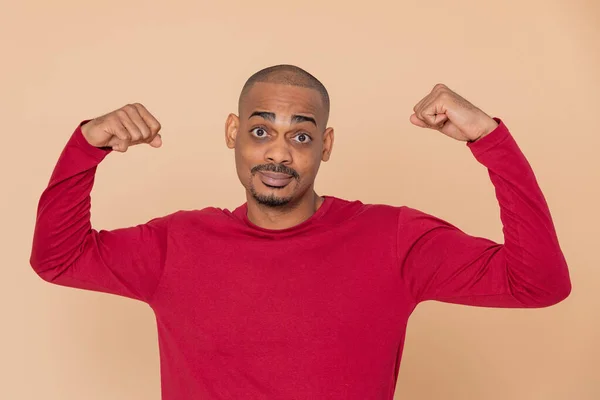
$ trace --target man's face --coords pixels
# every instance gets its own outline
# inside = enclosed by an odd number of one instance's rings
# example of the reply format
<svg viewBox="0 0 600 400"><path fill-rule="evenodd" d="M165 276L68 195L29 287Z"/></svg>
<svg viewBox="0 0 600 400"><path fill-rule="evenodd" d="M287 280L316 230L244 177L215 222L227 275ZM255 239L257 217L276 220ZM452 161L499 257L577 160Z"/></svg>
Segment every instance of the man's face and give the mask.
<svg viewBox="0 0 600 400"><path fill-rule="evenodd" d="M311 196L314 183L321 161L328 161L333 142L333 129L325 127L327 116L318 90L274 83L256 83L242 99L239 116L229 115L226 126L226 140L228 147L235 149L235 158L238 177L250 195L260 204L272 207L276 207L294 203L307 196Z"/></svg>

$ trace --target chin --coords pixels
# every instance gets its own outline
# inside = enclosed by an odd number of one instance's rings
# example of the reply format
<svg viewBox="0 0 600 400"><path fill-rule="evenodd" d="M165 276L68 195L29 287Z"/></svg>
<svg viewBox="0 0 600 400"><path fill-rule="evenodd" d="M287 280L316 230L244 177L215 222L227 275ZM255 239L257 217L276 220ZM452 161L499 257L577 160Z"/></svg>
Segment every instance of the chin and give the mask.
<svg viewBox="0 0 600 400"><path fill-rule="evenodd" d="M295 191L291 184L281 187L271 187L261 182L257 186L259 187L252 186L250 191L254 199L261 205L269 207L283 207L292 203L295 198L294 193Z"/></svg>
<svg viewBox="0 0 600 400"><path fill-rule="evenodd" d="M279 207L283 207L288 205L294 200L293 196L284 196L280 195L275 192L267 193L261 193L254 191L252 193L253 198L260 204L264 206L276 208Z"/></svg>

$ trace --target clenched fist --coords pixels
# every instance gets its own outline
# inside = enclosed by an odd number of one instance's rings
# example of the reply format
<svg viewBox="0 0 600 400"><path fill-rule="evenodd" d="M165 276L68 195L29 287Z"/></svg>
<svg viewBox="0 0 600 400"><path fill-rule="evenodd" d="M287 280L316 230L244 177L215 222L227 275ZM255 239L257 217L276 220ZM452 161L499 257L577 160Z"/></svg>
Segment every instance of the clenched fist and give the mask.
<svg viewBox="0 0 600 400"><path fill-rule="evenodd" d="M142 143L146 143L153 147L157 148L162 145L162 141L161 137L158 133L161 128L160 122L142 105L138 103L134 103L125 106L102 116L96 118L83 125L81 129L84 137L92 146L99 147L109 147L116 151L123 152L127 151L128 147Z"/></svg>
<svg viewBox="0 0 600 400"><path fill-rule="evenodd" d="M410 117L410 121L417 126L437 130L444 134L457 140L472 142L477 140L483 137L495 129L499 125L494 119L443 84L437 84L429 94L416 104L413 110L415 112Z"/></svg>

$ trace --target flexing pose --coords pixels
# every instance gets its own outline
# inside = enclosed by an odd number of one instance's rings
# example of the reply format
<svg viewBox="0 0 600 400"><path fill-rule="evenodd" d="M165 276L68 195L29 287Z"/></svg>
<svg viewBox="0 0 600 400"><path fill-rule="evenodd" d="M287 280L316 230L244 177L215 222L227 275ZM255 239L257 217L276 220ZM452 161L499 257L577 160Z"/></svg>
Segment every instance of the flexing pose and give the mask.
<svg viewBox="0 0 600 400"><path fill-rule="evenodd" d="M232 399L393 399L408 317L420 302L431 300L476 306L516 308L550 307L568 297L571 287L568 268L558 242L550 212L530 166L503 121L486 114L444 85L436 85L407 115L415 126L436 130L465 144L474 158L487 169L498 201L504 236L503 244L467 234L448 222L409 207L366 203L315 194L314 183L321 162L329 159L334 143L334 130L328 126L329 96L321 82L296 66L282 65L260 70L249 79L240 94L238 114L228 115L225 132L226 145L234 150L237 172L248 201L232 210L214 207L174 212L139 225L113 230L96 230L90 224L91 192L97 167L105 157L142 143L161 148L160 123L142 104L130 104L106 115L78 124L60 156L49 183L40 200L30 263L41 278L54 284L121 295L148 303L157 317L163 400Z"/></svg>

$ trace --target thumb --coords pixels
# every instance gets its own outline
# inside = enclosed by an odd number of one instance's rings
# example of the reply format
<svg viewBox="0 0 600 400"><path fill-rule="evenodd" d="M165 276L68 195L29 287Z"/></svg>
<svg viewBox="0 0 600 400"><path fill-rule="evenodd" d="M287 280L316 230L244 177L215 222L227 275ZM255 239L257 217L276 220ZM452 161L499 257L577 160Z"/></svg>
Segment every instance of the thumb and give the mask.
<svg viewBox="0 0 600 400"><path fill-rule="evenodd" d="M128 147L128 143L120 139L116 136L112 136L107 145L108 147L112 148L112 150L116 151L123 152L127 151Z"/></svg>
<svg viewBox="0 0 600 400"><path fill-rule="evenodd" d="M410 122L415 125L419 127L425 128L429 128L430 126L423 121L421 120L413 113L410 117Z"/></svg>
<svg viewBox="0 0 600 400"><path fill-rule="evenodd" d="M162 139L160 134L157 134L149 144L151 147L158 148L162 146Z"/></svg>

